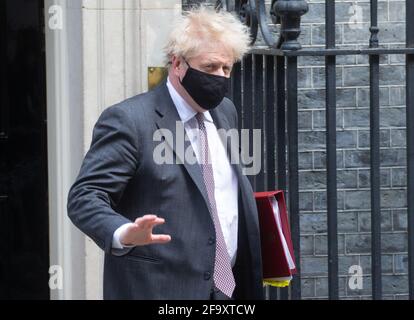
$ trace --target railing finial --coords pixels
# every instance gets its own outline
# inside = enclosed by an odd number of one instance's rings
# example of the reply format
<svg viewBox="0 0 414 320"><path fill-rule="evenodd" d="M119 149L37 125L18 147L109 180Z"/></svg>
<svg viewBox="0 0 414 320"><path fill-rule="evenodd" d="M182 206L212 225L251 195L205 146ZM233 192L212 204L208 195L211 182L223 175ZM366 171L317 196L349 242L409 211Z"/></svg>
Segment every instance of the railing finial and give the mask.
<svg viewBox="0 0 414 320"><path fill-rule="evenodd" d="M281 33L282 37L281 48L283 50L297 50L301 49L301 45L297 40L301 32L300 25L301 16L305 14L309 10L308 5L306 1L302 0L277 0L274 5L274 10L281 19Z"/></svg>

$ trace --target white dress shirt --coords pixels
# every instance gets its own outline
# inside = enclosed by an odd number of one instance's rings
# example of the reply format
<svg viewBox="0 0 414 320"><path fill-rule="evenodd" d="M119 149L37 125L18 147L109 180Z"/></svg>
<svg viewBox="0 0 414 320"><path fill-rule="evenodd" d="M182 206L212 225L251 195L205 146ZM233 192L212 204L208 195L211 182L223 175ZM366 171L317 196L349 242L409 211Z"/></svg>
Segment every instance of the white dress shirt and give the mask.
<svg viewBox="0 0 414 320"><path fill-rule="evenodd" d="M223 234L231 260L233 267L235 262L237 253L238 225L238 184L237 177L231 165L222 142L210 113L207 111L203 113L206 129L215 185L215 197L218 214ZM180 117L189 140L200 164L200 152L198 123L195 117L197 113L179 94L168 79L167 84L168 89ZM112 246L117 249L123 249L124 247L120 242L120 236L125 229L130 224L125 224L116 230L114 234Z"/></svg>

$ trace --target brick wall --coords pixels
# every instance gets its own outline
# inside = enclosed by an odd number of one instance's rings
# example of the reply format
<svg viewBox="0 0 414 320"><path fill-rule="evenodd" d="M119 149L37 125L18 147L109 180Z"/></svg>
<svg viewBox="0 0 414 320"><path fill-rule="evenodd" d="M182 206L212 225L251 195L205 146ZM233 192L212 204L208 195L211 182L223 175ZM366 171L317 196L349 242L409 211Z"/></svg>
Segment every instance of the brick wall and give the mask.
<svg viewBox="0 0 414 320"><path fill-rule="evenodd" d="M338 180L338 207L339 293L341 299L371 299L370 178L369 123L369 66L367 56L338 56L337 61L337 154ZM299 60L299 166L301 244L302 296L306 299L324 299L328 296L326 182L325 131L325 83L324 58L302 56ZM381 179L383 295L385 299L408 299L407 248L407 225L405 108L405 57L401 55L387 55L380 58ZM336 1L336 43L339 48L359 48L368 46L369 35L369 1L343 1ZM378 16L380 30L379 35L380 45L387 47L405 46L405 1L380 1ZM304 47L324 47L324 11L325 1L308 1L310 11L303 17L300 41ZM348 284L349 268L353 265L361 265L364 275L363 290L351 290ZM264 43L259 38L257 45Z"/></svg>
<svg viewBox="0 0 414 320"><path fill-rule="evenodd" d="M371 260L370 213L369 88L369 66L367 56L344 56L337 59L337 132L339 267L340 277L339 288L340 298L371 298ZM300 66L299 87L299 134L300 166L299 183L300 187L302 270L302 292L304 298L324 298L328 297L327 260L325 123L324 58L302 58L298 61ZM382 244L383 295L389 299L407 299L408 286L407 263L406 201L405 101L405 78L404 55L381 56L380 64L381 170ZM367 46L369 38L370 1L336 1L336 43L339 48L358 48ZM403 46L405 42L405 1L379 1L378 17L380 30L379 37L381 46L392 47ZM303 17L301 44L314 47L324 45L324 1L309 1L309 13ZM351 265L361 265L364 275L363 290L351 290L348 284L348 272ZM363 13L353 19L355 10Z"/></svg>

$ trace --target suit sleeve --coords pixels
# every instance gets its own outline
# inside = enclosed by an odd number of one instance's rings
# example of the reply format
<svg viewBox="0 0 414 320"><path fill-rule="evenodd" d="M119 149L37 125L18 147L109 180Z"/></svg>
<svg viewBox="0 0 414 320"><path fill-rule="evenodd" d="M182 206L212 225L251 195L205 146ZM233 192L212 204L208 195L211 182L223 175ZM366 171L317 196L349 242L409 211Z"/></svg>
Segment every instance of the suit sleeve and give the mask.
<svg viewBox="0 0 414 320"><path fill-rule="evenodd" d="M139 164L139 159L137 131L132 120L122 106L119 105L107 108L101 115L94 128L91 146L84 159L77 179L69 191L67 208L69 217L78 228L96 242L97 245L107 253L111 253L113 234L120 226L131 221L113 209L119 201L128 182L134 175Z"/></svg>

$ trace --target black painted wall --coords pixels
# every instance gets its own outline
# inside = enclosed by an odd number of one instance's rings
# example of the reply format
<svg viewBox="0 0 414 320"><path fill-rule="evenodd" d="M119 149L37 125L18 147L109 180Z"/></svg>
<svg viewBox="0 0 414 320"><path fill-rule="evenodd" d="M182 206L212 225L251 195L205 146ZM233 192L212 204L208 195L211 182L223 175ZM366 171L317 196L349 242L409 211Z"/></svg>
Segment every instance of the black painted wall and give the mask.
<svg viewBox="0 0 414 320"><path fill-rule="evenodd" d="M44 16L42 0L1 0L0 5L0 40L1 44L0 81L0 239L0 299L49 299L48 275L49 261L47 178L46 88L45 77Z"/></svg>

